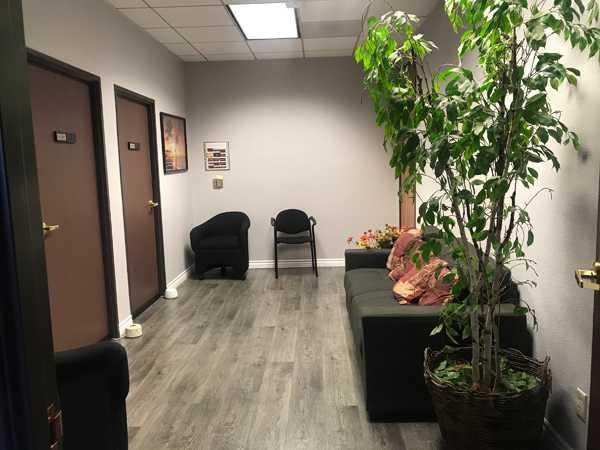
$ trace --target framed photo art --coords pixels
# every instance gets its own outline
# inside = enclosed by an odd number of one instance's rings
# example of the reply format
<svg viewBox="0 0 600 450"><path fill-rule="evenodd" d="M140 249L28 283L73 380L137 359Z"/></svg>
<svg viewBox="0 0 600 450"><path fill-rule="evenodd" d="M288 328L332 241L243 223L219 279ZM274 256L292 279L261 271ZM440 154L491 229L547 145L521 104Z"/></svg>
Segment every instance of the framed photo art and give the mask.
<svg viewBox="0 0 600 450"><path fill-rule="evenodd" d="M185 119L180 117L161 112L160 114L161 124L164 174L169 174L188 171L188 166L187 144L186 129L186 123Z"/></svg>

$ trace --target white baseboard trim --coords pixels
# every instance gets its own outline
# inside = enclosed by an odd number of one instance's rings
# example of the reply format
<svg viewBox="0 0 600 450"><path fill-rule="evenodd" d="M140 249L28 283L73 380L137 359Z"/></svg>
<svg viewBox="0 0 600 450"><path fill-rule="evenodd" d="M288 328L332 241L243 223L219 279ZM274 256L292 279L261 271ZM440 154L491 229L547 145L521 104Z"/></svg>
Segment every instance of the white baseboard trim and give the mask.
<svg viewBox="0 0 600 450"><path fill-rule="evenodd" d="M167 285L167 288L176 288L189 278L194 273L195 269L195 264L193 264L189 267L174 279Z"/></svg>
<svg viewBox="0 0 600 450"><path fill-rule="evenodd" d="M545 418L544 420L544 425L542 433L542 448L549 450L574 450L558 433L550 424Z"/></svg>
<svg viewBox="0 0 600 450"><path fill-rule="evenodd" d="M128 325L134 322L131 315L130 315L122 321L119 325L119 336L122 337L125 335L125 330Z"/></svg>
<svg viewBox="0 0 600 450"><path fill-rule="evenodd" d="M278 267L283 269L288 268L299 268L312 267L312 263L311 260L305 259L300 259L296 260L278 260ZM317 267L343 267L345 264L345 258L338 258L336 259L317 259ZM274 260L258 260L258 261L249 261L249 269L274 269L275 265Z"/></svg>

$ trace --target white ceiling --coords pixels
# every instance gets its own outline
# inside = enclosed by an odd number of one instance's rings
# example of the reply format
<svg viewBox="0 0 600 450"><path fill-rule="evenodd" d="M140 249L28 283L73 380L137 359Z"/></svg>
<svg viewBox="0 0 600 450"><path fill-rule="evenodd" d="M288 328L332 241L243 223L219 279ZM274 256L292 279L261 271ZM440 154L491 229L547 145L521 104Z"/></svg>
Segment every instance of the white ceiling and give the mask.
<svg viewBox="0 0 600 450"><path fill-rule="evenodd" d="M274 59L343 56L352 56L363 29L363 15L369 0L287 0L298 5L301 39L256 40L246 41L224 5L236 4L285 2L286 0L105 0L139 27L163 44L182 59L189 62L207 61ZM372 0L364 17L383 15L390 10L388 3L397 11L403 11L419 16L422 24L441 0Z"/></svg>

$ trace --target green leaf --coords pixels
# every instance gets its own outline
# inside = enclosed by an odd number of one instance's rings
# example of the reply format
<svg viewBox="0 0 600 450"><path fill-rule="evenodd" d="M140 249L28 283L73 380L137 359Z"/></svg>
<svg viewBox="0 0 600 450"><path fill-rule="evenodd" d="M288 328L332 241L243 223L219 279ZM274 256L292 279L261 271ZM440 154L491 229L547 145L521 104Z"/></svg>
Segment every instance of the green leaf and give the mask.
<svg viewBox="0 0 600 450"><path fill-rule="evenodd" d="M448 274L447 274L443 277L442 282L444 284L448 284L455 280L456 276L454 273L450 273Z"/></svg>
<svg viewBox="0 0 600 450"><path fill-rule="evenodd" d="M514 85L515 84L519 83L523 78L524 74L524 67L518 66L513 70L513 72L511 76L511 81Z"/></svg>
<svg viewBox="0 0 600 450"><path fill-rule="evenodd" d="M499 88L494 91L490 97L490 101L493 103L494 103L498 102L501 98L505 96L507 91L506 88Z"/></svg>
<svg viewBox="0 0 600 450"><path fill-rule="evenodd" d="M529 229L528 234L527 246L531 246L533 244L534 240L534 235L532 231L530 230Z"/></svg>
<svg viewBox="0 0 600 450"><path fill-rule="evenodd" d="M441 323L433 329L430 334L432 336L436 334L440 333L443 328L443 323Z"/></svg>
<svg viewBox="0 0 600 450"><path fill-rule="evenodd" d="M358 63L359 62L363 59L364 52L364 49L361 44L361 46L358 46L355 53L355 59Z"/></svg>
<svg viewBox="0 0 600 450"><path fill-rule="evenodd" d="M468 200L472 198L472 194L469 190L465 189L464 189L459 192L458 191L457 197L464 200Z"/></svg>
<svg viewBox="0 0 600 450"><path fill-rule="evenodd" d="M513 313L514 316L522 316L526 315L529 311L530 310L526 307L515 306Z"/></svg>
<svg viewBox="0 0 600 450"><path fill-rule="evenodd" d="M540 127L537 131L537 135L544 144L546 144L547 143L549 138L548 131L544 128Z"/></svg>
<svg viewBox="0 0 600 450"><path fill-rule="evenodd" d="M535 95L528 99L525 105L525 109L532 111L538 111L543 108L545 108L547 102L546 97L546 93L542 92Z"/></svg>
<svg viewBox="0 0 600 450"><path fill-rule="evenodd" d="M489 230L482 230L484 231L480 231L473 234L473 239L477 241L482 241L486 239L489 233Z"/></svg>
<svg viewBox="0 0 600 450"><path fill-rule="evenodd" d="M561 135L555 130L553 129L549 129L547 130L550 136L552 136L557 143L562 143L562 139Z"/></svg>
<svg viewBox="0 0 600 450"><path fill-rule="evenodd" d="M495 251L498 251L499 248L501 243L500 239L498 236L494 235L492 238L492 246Z"/></svg>
<svg viewBox="0 0 600 450"><path fill-rule="evenodd" d="M545 36L545 28L541 25L536 25L536 26L529 30L529 36L532 40L537 41L542 40Z"/></svg>
<svg viewBox="0 0 600 450"><path fill-rule="evenodd" d="M367 24L368 23L369 28L372 28L375 24L377 22L377 18L374 16L369 17Z"/></svg>
<svg viewBox="0 0 600 450"><path fill-rule="evenodd" d="M548 126L553 125L553 121L552 117L548 114L544 112L539 112L528 110L523 110L523 116L530 124L537 125L543 125Z"/></svg>

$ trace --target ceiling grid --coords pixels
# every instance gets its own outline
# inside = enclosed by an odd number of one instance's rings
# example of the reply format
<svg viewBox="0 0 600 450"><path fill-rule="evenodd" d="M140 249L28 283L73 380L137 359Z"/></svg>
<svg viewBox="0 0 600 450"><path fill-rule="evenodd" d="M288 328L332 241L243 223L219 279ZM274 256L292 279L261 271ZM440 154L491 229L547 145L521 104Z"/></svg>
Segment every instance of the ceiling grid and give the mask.
<svg viewBox="0 0 600 450"><path fill-rule="evenodd" d="M301 0L287 1L298 5L298 15L300 31L300 39L245 40L226 5L241 4L282 3L286 0L104 0L183 60L188 62L209 61L275 59L341 56L351 56L362 40L362 34L366 26L363 16L369 0ZM397 11L404 11L419 16L422 23L441 0L374 0L369 4L368 15L381 16L390 10L388 3Z"/></svg>

